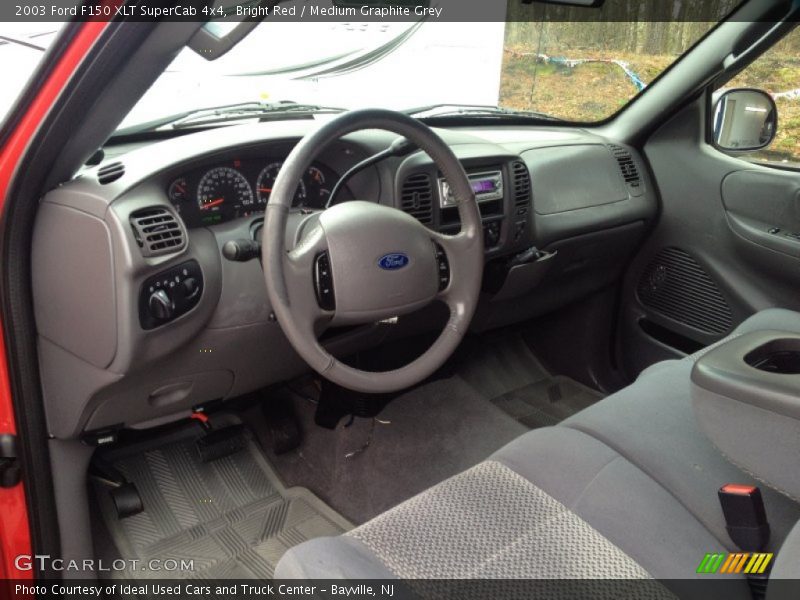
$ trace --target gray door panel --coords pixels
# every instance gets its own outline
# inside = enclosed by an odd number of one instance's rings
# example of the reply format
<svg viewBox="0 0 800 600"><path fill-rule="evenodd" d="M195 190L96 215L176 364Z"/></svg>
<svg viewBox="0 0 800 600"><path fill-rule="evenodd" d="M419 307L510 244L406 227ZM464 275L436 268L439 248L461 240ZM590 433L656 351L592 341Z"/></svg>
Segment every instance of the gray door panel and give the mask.
<svg viewBox="0 0 800 600"><path fill-rule="evenodd" d="M756 165L720 153L705 142L705 99L701 99L682 110L651 137L643 149L661 198L661 213L657 225L628 270L624 284L618 351L622 363L632 377L654 361L683 356L724 337L739 323L758 310L773 306L800 310L800 241L784 233L800 232L800 174Z"/></svg>
<svg viewBox="0 0 800 600"><path fill-rule="evenodd" d="M738 171L728 174L722 182L722 198L730 227L744 239L794 258L800 258L800 173L768 169Z"/></svg>

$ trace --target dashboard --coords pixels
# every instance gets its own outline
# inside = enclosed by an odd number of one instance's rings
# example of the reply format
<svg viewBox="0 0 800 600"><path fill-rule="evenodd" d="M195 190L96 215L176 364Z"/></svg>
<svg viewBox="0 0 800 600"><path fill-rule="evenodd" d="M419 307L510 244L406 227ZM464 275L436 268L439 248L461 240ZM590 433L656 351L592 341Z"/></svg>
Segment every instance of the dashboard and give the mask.
<svg viewBox="0 0 800 600"><path fill-rule="evenodd" d="M34 307L49 433L62 440L122 426L158 423L190 410L291 379L309 370L284 335L265 293L264 270L256 252L244 263L223 250L232 243L253 247L263 234L263 212L278 170L297 142L320 123L296 120L227 127L192 133L162 141L107 148L105 162L86 169L45 196L37 213L32 256ZM578 300L617 281L657 213L658 200L643 158L635 149L584 130L566 127L437 129L463 166L479 204L484 230L485 264L481 297L471 328L480 331L519 323ZM435 232L456 233L461 227L446 179L425 152L415 152L371 165L349 178L337 202L358 198L402 210ZM322 147L297 188L285 236L287 251L313 226L340 176L359 163L393 145L396 134L365 129ZM445 306L436 304L393 321L319 331L320 338L330 352L341 359L393 339L441 330L450 315Z"/></svg>
<svg viewBox="0 0 800 600"><path fill-rule="evenodd" d="M235 158L193 168L172 178L166 189L167 197L188 228L212 226L240 218L263 213L270 196L275 179L282 166L285 157L279 155L245 159ZM320 162L314 162L306 171L295 193L293 207L323 210L329 198L331 190L340 177L333 169Z"/></svg>

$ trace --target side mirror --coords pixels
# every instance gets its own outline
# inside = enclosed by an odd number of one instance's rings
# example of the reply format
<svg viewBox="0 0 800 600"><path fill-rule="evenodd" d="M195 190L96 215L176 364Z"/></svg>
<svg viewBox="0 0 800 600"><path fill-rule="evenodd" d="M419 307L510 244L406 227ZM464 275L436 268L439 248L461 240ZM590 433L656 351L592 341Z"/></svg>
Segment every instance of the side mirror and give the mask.
<svg viewBox="0 0 800 600"><path fill-rule="evenodd" d="M723 151L742 152L757 150L768 146L774 139L777 129L777 107L771 96L764 91L752 89L734 89L725 92L717 100L714 108L713 137L716 147Z"/></svg>

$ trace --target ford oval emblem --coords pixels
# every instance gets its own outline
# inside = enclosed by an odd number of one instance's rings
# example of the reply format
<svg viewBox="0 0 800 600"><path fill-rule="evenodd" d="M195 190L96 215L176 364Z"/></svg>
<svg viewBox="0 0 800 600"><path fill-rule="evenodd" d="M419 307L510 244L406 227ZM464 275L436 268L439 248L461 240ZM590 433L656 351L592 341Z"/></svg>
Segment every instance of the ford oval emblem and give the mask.
<svg viewBox="0 0 800 600"><path fill-rule="evenodd" d="M410 261L409 257L403 253L391 253L383 256L379 259L378 264L381 269L388 270L398 270L408 265Z"/></svg>

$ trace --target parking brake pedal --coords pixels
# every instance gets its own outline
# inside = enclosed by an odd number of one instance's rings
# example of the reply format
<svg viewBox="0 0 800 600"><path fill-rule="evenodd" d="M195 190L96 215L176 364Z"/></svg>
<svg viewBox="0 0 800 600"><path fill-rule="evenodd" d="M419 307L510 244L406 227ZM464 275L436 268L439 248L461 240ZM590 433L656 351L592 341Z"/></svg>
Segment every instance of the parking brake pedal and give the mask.
<svg viewBox="0 0 800 600"><path fill-rule="evenodd" d="M128 481L121 472L101 458L95 457L90 467L90 478L110 488L109 493L118 518L123 519L142 512L144 508L141 497L134 483Z"/></svg>
<svg viewBox="0 0 800 600"><path fill-rule="evenodd" d="M204 430L204 435L196 440L195 444L201 461L205 463L229 456L242 450L245 446L244 425L240 424L231 425L218 429L213 428L207 415L201 412L194 412L191 417L199 422Z"/></svg>

